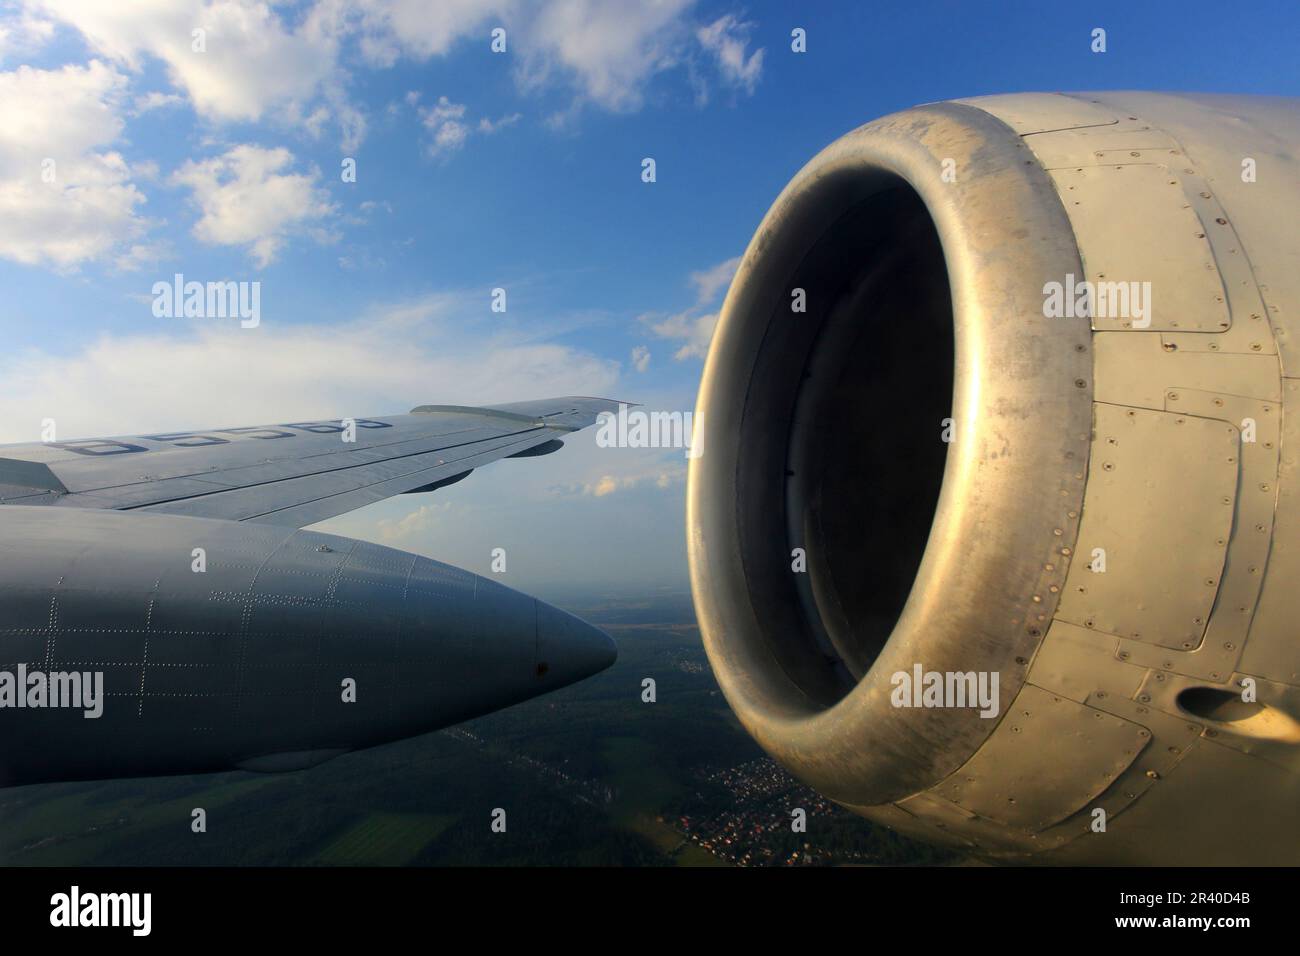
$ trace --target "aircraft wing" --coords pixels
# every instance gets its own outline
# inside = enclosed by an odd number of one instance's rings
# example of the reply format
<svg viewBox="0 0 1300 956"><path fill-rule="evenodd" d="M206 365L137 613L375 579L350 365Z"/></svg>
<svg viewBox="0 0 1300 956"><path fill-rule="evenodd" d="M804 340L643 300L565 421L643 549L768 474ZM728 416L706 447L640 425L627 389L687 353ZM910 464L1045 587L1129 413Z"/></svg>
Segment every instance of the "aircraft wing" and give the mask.
<svg viewBox="0 0 1300 956"><path fill-rule="evenodd" d="M303 527L397 494L431 490L464 478L472 469L501 458L536 456L558 450L561 436L595 423L600 412L617 410L616 401L583 397L567 397L487 407L427 405L404 415L292 423L136 436L0 446L0 504L139 511Z"/></svg>

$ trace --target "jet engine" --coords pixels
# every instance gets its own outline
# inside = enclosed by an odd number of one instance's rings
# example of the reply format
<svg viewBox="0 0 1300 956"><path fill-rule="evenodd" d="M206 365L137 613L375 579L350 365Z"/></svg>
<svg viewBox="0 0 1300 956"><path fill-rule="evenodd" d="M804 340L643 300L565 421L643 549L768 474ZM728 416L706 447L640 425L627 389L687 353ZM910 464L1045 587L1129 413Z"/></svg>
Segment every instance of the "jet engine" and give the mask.
<svg viewBox="0 0 1300 956"><path fill-rule="evenodd" d="M349 751L431 731L558 689L610 666L617 652L608 636L575 617L488 579L416 555L329 534L257 523L72 508L5 506L1 561L0 706L7 710L7 732L0 742L0 785L241 769L268 772L302 769Z"/></svg>
<svg viewBox="0 0 1300 956"><path fill-rule="evenodd" d="M868 123L827 146L796 175L759 224L728 293L703 373L687 496L692 586L706 650L725 696L753 738L796 776L871 821L984 858L1068 863L1300 864L1300 230L1300 100L1138 93L1000 95L921 106Z"/></svg>

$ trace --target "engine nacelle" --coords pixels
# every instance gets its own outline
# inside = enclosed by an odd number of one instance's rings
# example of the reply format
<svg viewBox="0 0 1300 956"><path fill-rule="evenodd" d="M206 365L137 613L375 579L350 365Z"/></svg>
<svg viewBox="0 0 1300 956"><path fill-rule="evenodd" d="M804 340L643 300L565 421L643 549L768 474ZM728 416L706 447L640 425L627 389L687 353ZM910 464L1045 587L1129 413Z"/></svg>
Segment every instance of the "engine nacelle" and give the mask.
<svg viewBox="0 0 1300 956"><path fill-rule="evenodd" d="M347 751L427 732L551 691L602 670L613 662L616 650L606 635L572 616L488 579L409 553L326 534L268 525L74 508L4 506L0 519L0 786L47 781L244 769L270 771L299 769Z"/></svg>
<svg viewBox="0 0 1300 956"><path fill-rule="evenodd" d="M869 123L827 146L791 181L757 229L726 299L702 379L687 495L692 586L705 645L724 694L751 735L794 774L847 807L908 834L992 857L1072 863L1300 863L1300 474L1300 309L1300 107L1295 100L1130 93L1007 95L923 106Z"/></svg>

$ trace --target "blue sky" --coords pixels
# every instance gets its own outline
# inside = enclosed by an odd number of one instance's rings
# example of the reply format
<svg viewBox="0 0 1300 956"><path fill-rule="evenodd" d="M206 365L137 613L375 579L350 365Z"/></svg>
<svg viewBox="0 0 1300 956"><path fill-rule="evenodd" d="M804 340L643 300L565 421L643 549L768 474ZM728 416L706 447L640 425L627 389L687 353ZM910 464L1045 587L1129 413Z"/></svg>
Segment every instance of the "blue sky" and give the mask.
<svg viewBox="0 0 1300 956"><path fill-rule="evenodd" d="M917 103L996 92L1129 88L1298 94L1296 4L1268 1L1230 10L1213 3L764 3L464 0L334 0L265 4L228 0L142 0L128 4L43 0L0 4L0 275L5 356L0 362L0 441L34 440L50 416L65 437L405 410L420 403L512 401L565 393L600 394L673 410L691 409L704 347L733 263L782 185L822 146L856 125ZM574 578L597 589L680 587L686 582L682 523L685 462L679 452L596 448L590 432L559 456L497 465L435 496L401 498L331 522L329 529L406 548L484 572L493 546L511 554L508 584L543 592ZM247 330L228 320L155 318L150 287L179 271L189 279L261 282L261 326ZM1090 30L1107 29L1107 53L1090 52ZM807 53L790 51L792 28L807 30ZM507 312L490 311L492 288L506 289ZM657 182L641 182L642 158L655 158ZM506 29L506 53L489 49L495 27ZM356 182L341 181L343 159L356 159ZM54 182L41 181L44 160L54 159Z"/></svg>

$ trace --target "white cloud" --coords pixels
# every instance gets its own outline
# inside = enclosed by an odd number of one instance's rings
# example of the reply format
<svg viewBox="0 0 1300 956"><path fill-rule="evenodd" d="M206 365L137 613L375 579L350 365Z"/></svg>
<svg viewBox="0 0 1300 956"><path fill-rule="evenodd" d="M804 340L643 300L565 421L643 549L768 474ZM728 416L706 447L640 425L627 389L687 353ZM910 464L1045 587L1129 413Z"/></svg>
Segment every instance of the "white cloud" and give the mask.
<svg viewBox="0 0 1300 956"><path fill-rule="evenodd" d="M440 520L450 508L450 502L443 501L429 504L423 504L415 510L401 517L377 519L376 524L379 539L390 546L400 547L404 544L418 541L436 530Z"/></svg>
<svg viewBox="0 0 1300 956"><path fill-rule="evenodd" d="M522 118L522 114L518 113L513 113L501 117L494 121L485 117L479 120L477 127L478 131L489 135L514 125Z"/></svg>
<svg viewBox="0 0 1300 956"><path fill-rule="evenodd" d="M158 109L179 105L185 102L185 98L177 94L154 91L136 97L134 111L136 115Z"/></svg>
<svg viewBox="0 0 1300 956"><path fill-rule="evenodd" d="M415 106L430 137L427 150L431 156L445 156L462 148L474 132L489 135L514 125L522 116L517 113L506 115L494 121L484 117L475 122L467 118L467 105L454 103L446 96L441 96L432 107L418 107L420 93L410 92L406 98L408 103Z"/></svg>
<svg viewBox="0 0 1300 956"><path fill-rule="evenodd" d="M219 320L154 320L147 295L138 304L143 331L135 335L106 335L66 356L39 352L11 353L0 359L0 442L37 441L42 418L55 418L60 435L71 438L186 428L246 425L314 418L400 413L424 403L490 404L562 395L609 394L618 378L618 363L570 347L548 343L533 344L484 335L487 326L465 316L483 313L481 293L432 296L392 305L344 325L292 325L268 309L273 289L264 281L262 325L253 331Z"/></svg>
<svg viewBox="0 0 1300 956"><path fill-rule="evenodd" d="M686 29L682 16L693 0L555 0L540 7L534 21L524 30L515 31L523 62L518 75L525 88L537 88L559 76L570 80L583 98L612 111L633 111L642 105L646 81L652 76L679 64L678 52Z"/></svg>
<svg viewBox="0 0 1300 956"><path fill-rule="evenodd" d="M752 23L740 21L729 13L710 24L696 29L696 37L702 47L714 57L723 81L734 87L744 89L746 93L752 94L761 75L765 51L762 47L746 57L746 50L753 27Z"/></svg>
<svg viewBox="0 0 1300 956"><path fill-rule="evenodd" d="M46 71L25 66L0 74L0 242L0 256L30 265L47 264L64 270L107 255L144 232L147 225L136 210L146 199L131 181L132 171L120 153L107 148L121 137L125 77L110 66L94 60L90 64Z"/></svg>
<svg viewBox="0 0 1300 956"><path fill-rule="evenodd" d="M566 490L597 498L609 496L617 492L650 485L662 490L667 490L675 485L684 483L687 471L683 465L669 468L642 473L626 474L605 474L592 481L569 486Z"/></svg>
<svg viewBox="0 0 1300 956"><path fill-rule="evenodd" d="M462 147L469 134L469 128L463 120L466 110L466 105L452 103L446 96L442 96L434 106L420 109L423 124L431 135L429 154L438 155L455 151Z"/></svg>
<svg viewBox="0 0 1300 956"><path fill-rule="evenodd" d="M26 54L38 49L52 38L55 28L54 23L33 13L29 10L22 10L0 22L0 63L17 55Z"/></svg>
<svg viewBox="0 0 1300 956"><path fill-rule="evenodd" d="M710 268L692 273L690 278L691 284L696 288L697 304L701 305L712 301L730 284L741 261L741 257L737 256L719 263Z"/></svg>
<svg viewBox="0 0 1300 956"><path fill-rule="evenodd" d="M126 272L139 271L147 266L151 267L172 255L172 246L166 241L150 242L134 243L120 255L115 258L114 265L119 271Z"/></svg>
<svg viewBox="0 0 1300 956"><path fill-rule="evenodd" d="M637 345L632 349L631 358L633 365L637 372L643 373L647 371L650 362L651 356L650 350L645 345Z"/></svg>
<svg viewBox="0 0 1300 956"><path fill-rule="evenodd" d="M316 6L296 28L290 28L267 3L250 0L133 0L119 3L102 0L31 0L35 9L78 31L94 52L139 73L150 58L163 62L173 86L184 92L200 115L214 121L258 121L269 115L296 125L319 129L321 108L339 123L343 139L358 143L364 122L342 95L345 77L338 64L340 40L331 2ZM195 50L194 30L203 30L202 51Z"/></svg>
<svg viewBox="0 0 1300 956"><path fill-rule="evenodd" d="M703 358L707 353L719 316L719 310L715 306L720 295L730 283L741 261L739 256L719 263L707 269L691 273L690 281L696 292L696 302L691 308L666 317L652 313L641 316L640 320L649 325L653 332L663 338L684 341L673 356L678 361L693 357Z"/></svg>
<svg viewBox="0 0 1300 956"><path fill-rule="evenodd" d="M513 63L517 85L526 92L557 87L573 90L572 104L557 117L573 116L585 103L620 113L640 109L652 77L685 64L695 80L702 52L727 85L752 92L761 72L764 50L746 54L752 25L728 14L707 25L692 24L689 14L695 0L438 0L321 0L297 7L258 0L26 0L22 12L0 24L0 56L22 43L47 41L54 21L79 33L93 53L139 75L151 61L162 63L172 84L204 119L216 123L273 121L318 136L335 127L345 153L354 151L366 134L367 118L349 97L352 66L391 67L403 59L420 61L448 54L458 42L477 39L486 50L493 27L507 28L508 52L503 62ZM143 97L140 109L167 105L166 92Z"/></svg>
<svg viewBox="0 0 1300 956"><path fill-rule="evenodd" d="M727 84L752 90L761 70L763 51L744 55L751 25L727 16L708 26L693 27L688 17L695 0L552 0L527 3L520 0L444 0L432 4L424 0L326 0L332 24L356 33L364 58L373 65L391 66L403 58L422 60L447 54L458 42L480 42L486 50L493 27L506 28L508 55L516 64L515 79L525 92L564 86L575 93L569 114L588 103L617 113L641 108L650 79L696 58L701 51L710 55Z"/></svg>
<svg viewBox="0 0 1300 956"><path fill-rule="evenodd" d="M489 23L495 26L501 18L522 5L512 0L419 0L325 0L321 7L330 8L333 17L339 20L348 20L359 35L361 51L369 63L379 66L392 66L401 58L425 59L446 54L455 43L473 33L481 33L485 47L489 38Z"/></svg>
<svg viewBox="0 0 1300 956"><path fill-rule="evenodd" d="M308 231L320 240L330 238L319 226L337 212L318 185L319 171L312 169L305 173L288 172L294 156L285 148L268 149L246 144L234 147L221 156L201 161L187 161L173 176L173 181L190 188L202 215L192 230L198 240L209 244L246 246L260 268L270 264L290 236Z"/></svg>

